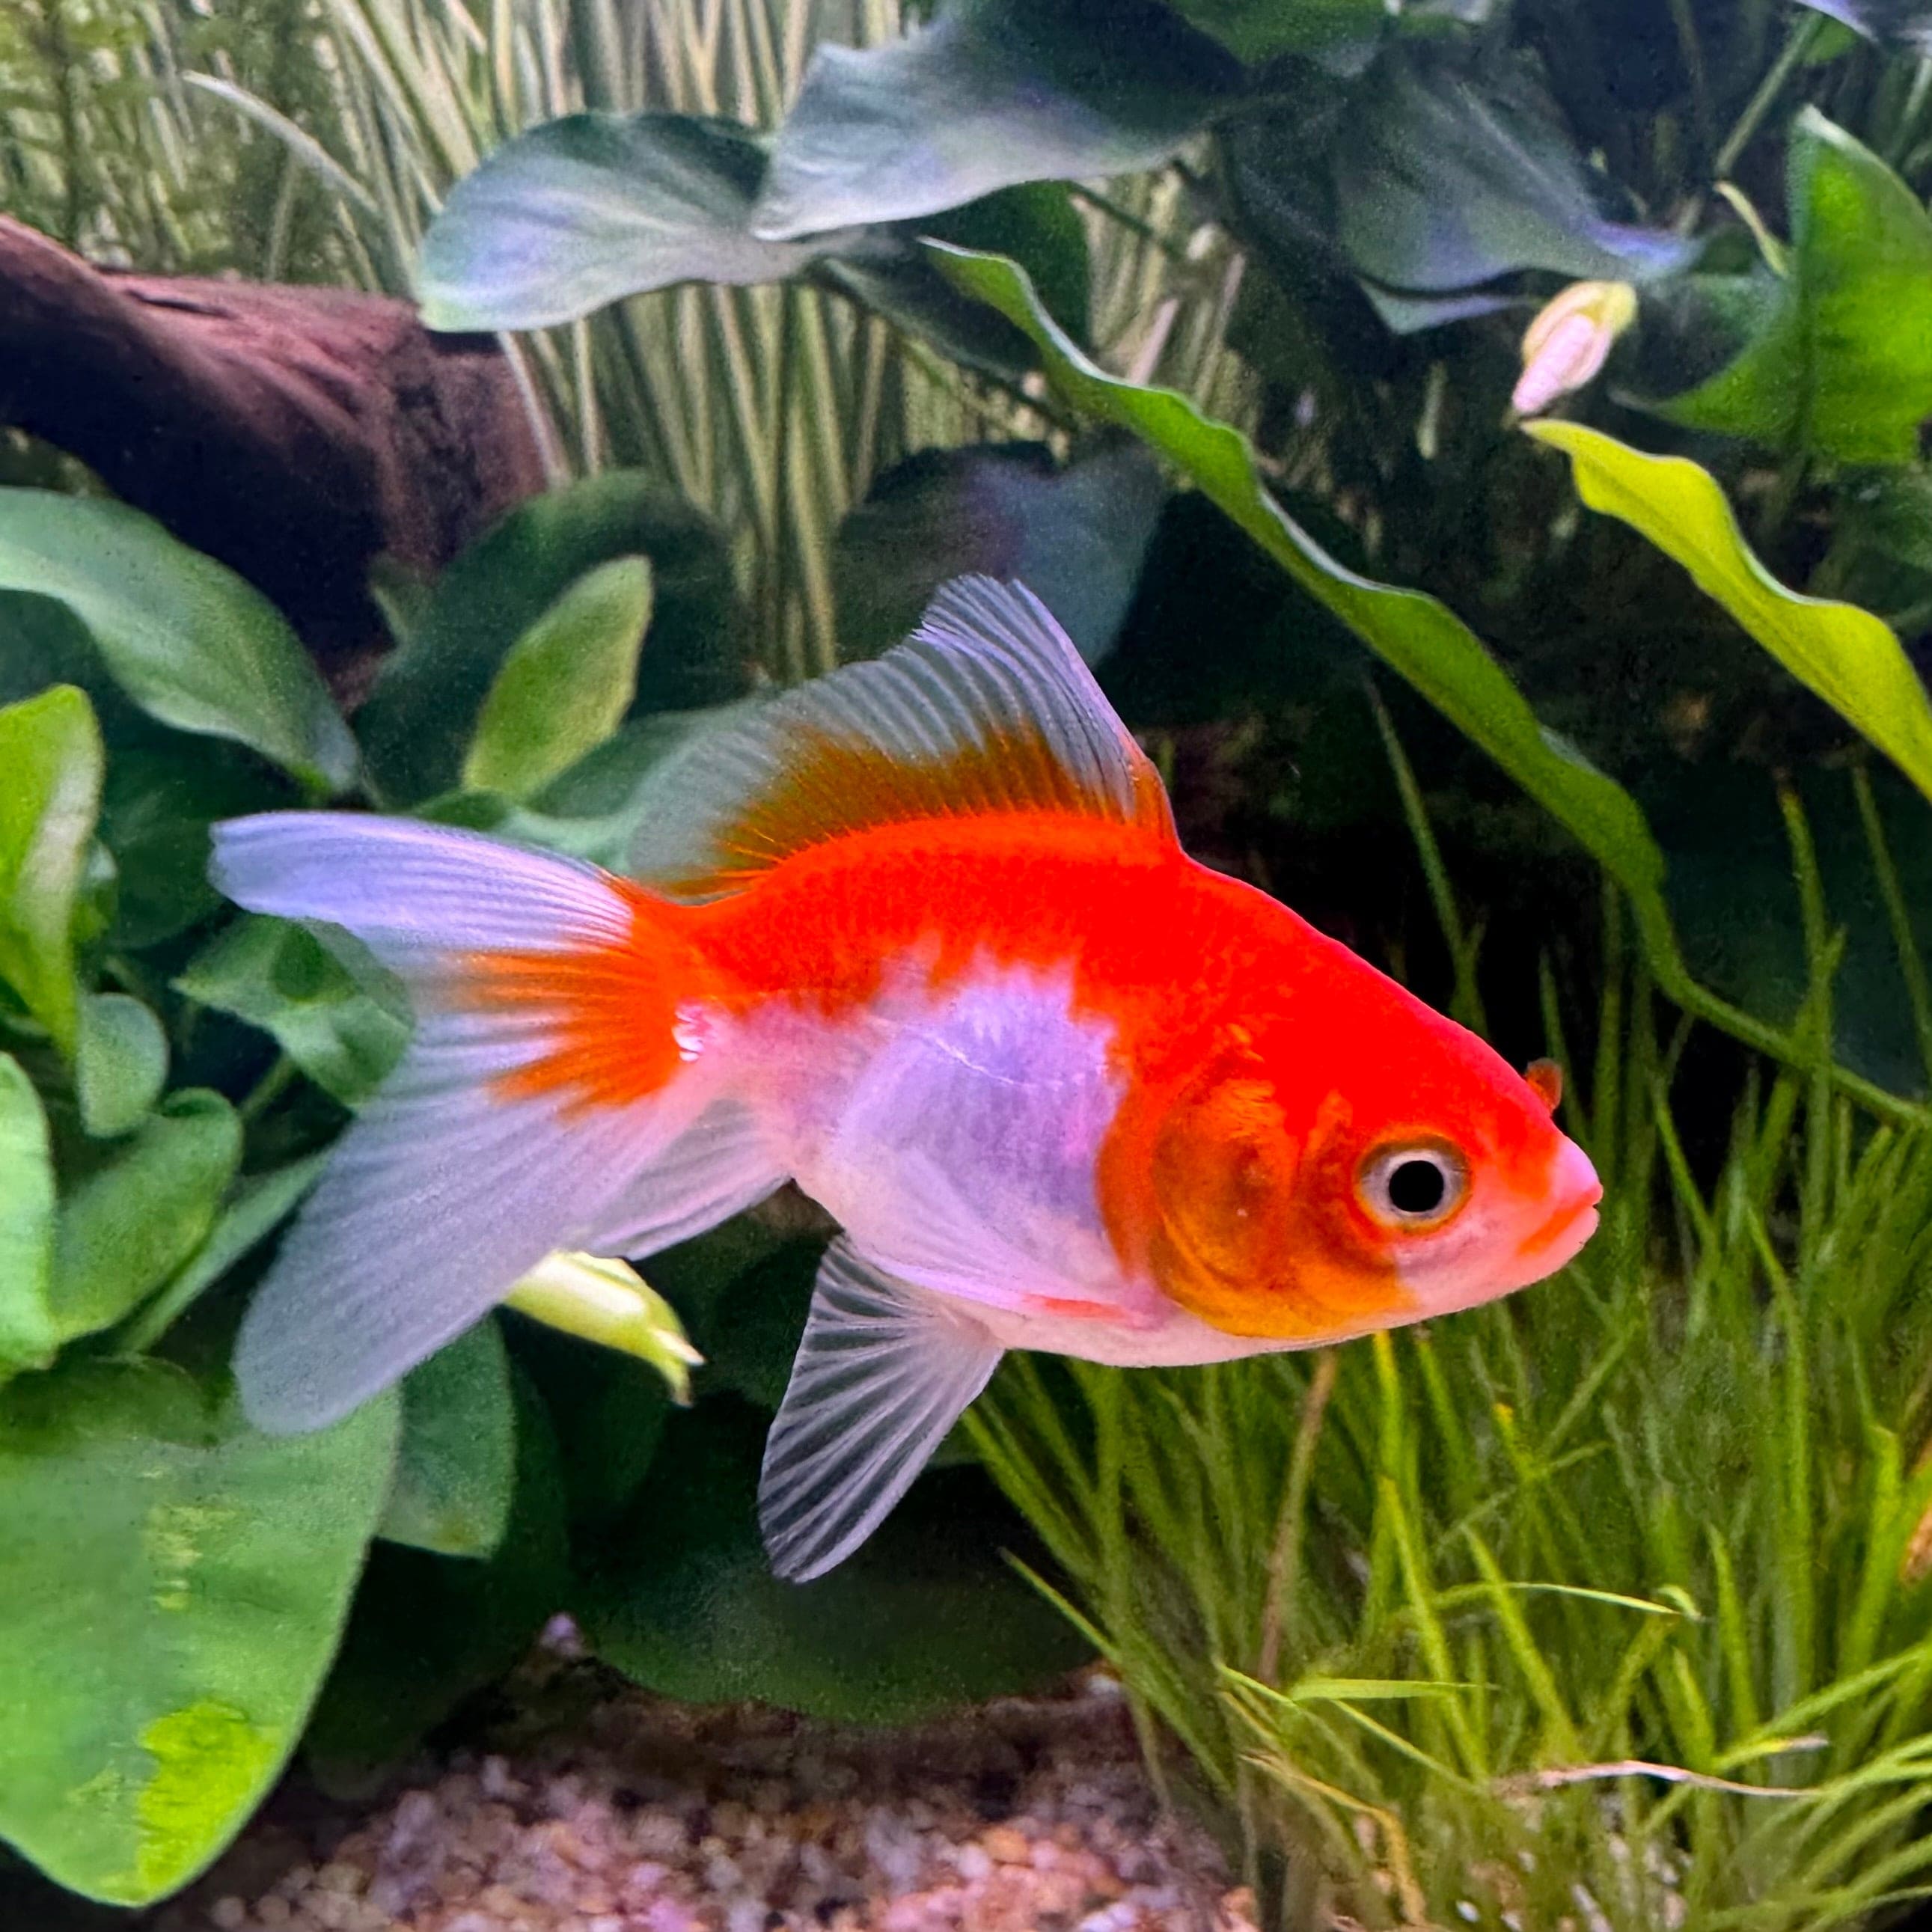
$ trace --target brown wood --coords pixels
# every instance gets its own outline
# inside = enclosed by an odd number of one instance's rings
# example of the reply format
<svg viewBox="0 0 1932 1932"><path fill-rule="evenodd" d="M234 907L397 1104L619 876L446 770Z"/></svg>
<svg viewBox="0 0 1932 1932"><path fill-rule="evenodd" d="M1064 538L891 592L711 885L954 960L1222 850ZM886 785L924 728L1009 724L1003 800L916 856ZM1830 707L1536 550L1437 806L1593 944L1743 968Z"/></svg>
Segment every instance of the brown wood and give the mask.
<svg viewBox="0 0 1932 1932"><path fill-rule="evenodd" d="M510 506L544 487L540 456L505 358L489 337L430 335L404 302L341 290L101 272L32 230L0 217L0 422L25 430L80 458L117 494L252 581L284 610L340 690L352 692L387 640L366 590L371 562L385 551L418 572L433 573Z"/></svg>

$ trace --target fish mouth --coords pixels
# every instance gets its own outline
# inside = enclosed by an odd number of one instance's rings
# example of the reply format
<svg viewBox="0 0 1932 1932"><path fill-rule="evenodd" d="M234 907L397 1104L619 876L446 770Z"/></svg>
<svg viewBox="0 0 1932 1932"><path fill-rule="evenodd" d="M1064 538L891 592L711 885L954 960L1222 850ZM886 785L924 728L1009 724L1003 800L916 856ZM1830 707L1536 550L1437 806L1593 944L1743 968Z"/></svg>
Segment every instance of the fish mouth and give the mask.
<svg viewBox="0 0 1932 1932"><path fill-rule="evenodd" d="M1597 1210L1603 1194L1602 1185L1587 1156L1572 1142L1565 1142L1557 1158L1556 1178L1564 1196L1553 1212L1521 1244L1518 1252L1523 1259L1540 1261L1552 1267L1559 1266L1580 1250L1596 1231L1599 1217Z"/></svg>

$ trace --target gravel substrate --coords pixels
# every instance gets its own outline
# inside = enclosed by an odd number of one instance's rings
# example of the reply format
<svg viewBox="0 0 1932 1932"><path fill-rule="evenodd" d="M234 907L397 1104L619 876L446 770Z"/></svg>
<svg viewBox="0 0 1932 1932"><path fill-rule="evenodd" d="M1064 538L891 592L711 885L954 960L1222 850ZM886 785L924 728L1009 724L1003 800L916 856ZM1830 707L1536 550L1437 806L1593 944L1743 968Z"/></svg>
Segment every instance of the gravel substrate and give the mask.
<svg viewBox="0 0 1932 1932"><path fill-rule="evenodd" d="M194 1893L153 1916L157 1932L1255 1932L1250 1894L1231 1885L1215 1848L1203 1834L1163 1812L1142 1770L1126 1714L1112 1684L1091 1676L1055 1698L1006 1701L919 1731L891 1732L827 1726L759 1708L692 1709L608 1687L573 1696L571 1722L532 1726L492 1748L458 1751L370 1810L332 1805L288 1791Z"/></svg>

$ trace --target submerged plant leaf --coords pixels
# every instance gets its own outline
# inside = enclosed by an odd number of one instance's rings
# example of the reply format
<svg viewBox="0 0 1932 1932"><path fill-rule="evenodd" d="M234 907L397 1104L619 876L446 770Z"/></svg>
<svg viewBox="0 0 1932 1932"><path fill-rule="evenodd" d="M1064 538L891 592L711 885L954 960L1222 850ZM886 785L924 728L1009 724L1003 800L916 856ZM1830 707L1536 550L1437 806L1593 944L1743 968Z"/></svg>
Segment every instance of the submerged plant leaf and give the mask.
<svg viewBox="0 0 1932 1932"><path fill-rule="evenodd" d="M52 1360L62 1339L50 1296L56 1222L55 1183L46 1122L38 1094L22 1067L10 1056L0 1054L0 1382L19 1369L44 1366Z"/></svg>
<svg viewBox="0 0 1932 1932"><path fill-rule="evenodd" d="M622 722L635 694L638 656L651 611L650 573L646 560L619 557L593 568L569 587L512 646L490 688L461 773L464 786L524 800L613 735Z"/></svg>
<svg viewBox="0 0 1932 1932"><path fill-rule="evenodd" d="M974 571L1024 582L1046 603L1090 664L1106 654L1128 608L1167 488L1158 466L1138 442L1124 438L1058 468L1040 444L996 445L921 452L880 476L840 526L833 558L842 646L847 656L873 656L908 634L941 583Z"/></svg>
<svg viewBox="0 0 1932 1932"><path fill-rule="evenodd" d="M304 1437L266 1438L171 1365L83 1361L0 1390L0 1834L62 1885L118 1906L146 1904L178 1888L206 1867L248 1818L287 1759L334 1645L386 1483L396 1432L394 1399L379 1399L331 1430Z"/></svg>
<svg viewBox="0 0 1932 1932"><path fill-rule="evenodd" d="M496 1322L487 1318L412 1370L403 1382L401 1431L391 1487L377 1533L383 1540L442 1555L476 1558L488 1556L502 1542L509 1518L517 1460L516 1427L508 1360Z"/></svg>
<svg viewBox="0 0 1932 1932"><path fill-rule="evenodd" d="M1204 418L1186 398L1172 391L1139 386L1107 374L1085 358L1040 309L1023 276L1010 262L934 246L946 272L1035 336L1054 384L1088 416L1130 429L1174 464L1314 597L1335 614L1544 806L1634 897L1666 973L1676 958L1661 897L1664 860L1630 794L1543 728L1520 693L1474 634L1434 598L1370 580L1340 566L1288 515L1262 488L1250 447L1232 426Z"/></svg>
<svg viewBox="0 0 1932 1932"><path fill-rule="evenodd" d="M1932 800L1932 701L1895 634L1877 617L1853 604L1804 596L1784 589L1747 546L1723 491L1707 471L1684 458L1650 456L1581 424L1555 421L1527 425L1528 433L1570 457L1580 496L1588 507L1626 521L1687 568L1700 588L1716 599L1794 676L1856 726Z"/></svg>
<svg viewBox="0 0 1932 1932"><path fill-rule="evenodd" d="M1668 233L1608 220L1600 213L1581 157L1532 71L1523 68L1474 67L1460 43L1417 42L1390 47L1352 96L1332 156L1336 236L1358 274L1392 290L1436 292L1467 290L1510 271L1540 268L1578 278L1640 280L1667 274L1689 260L1692 244Z"/></svg>
<svg viewBox="0 0 1932 1932"><path fill-rule="evenodd" d="M79 1023L79 990L74 974L73 937L76 907L99 805L104 755L92 711L83 693L70 686L61 686L0 710L0 976L64 1052L74 1051Z"/></svg>
<svg viewBox="0 0 1932 1932"><path fill-rule="evenodd" d="M400 995L380 998L310 931L298 924L266 916L245 914L200 952L172 983L186 998L231 1014L267 1032L310 1080L347 1106L364 1100L397 1063L408 1040L411 1026Z"/></svg>
<svg viewBox="0 0 1932 1932"><path fill-rule="evenodd" d="M1932 285L1932 220L1911 188L1874 154L1810 106L1798 116L1786 161L1792 238L1787 273L1752 340L1733 362L1695 388L1650 406L1683 425L1746 436L1782 452L1807 452L1848 463L1905 464L1917 454L1919 424L1932 412L1932 332L1924 326L1926 290Z"/></svg>
<svg viewBox="0 0 1932 1932"><path fill-rule="evenodd" d="M650 111L628 116L587 112L548 122L506 141L454 187L425 238L416 281L425 323L436 330L530 329L576 319L620 298L688 280L742 285L786 280L853 236L815 236L805 242L760 238L748 224L766 167L765 152L757 136L735 122Z"/></svg>
<svg viewBox="0 0 1932 1932"><path fill-rule="evenodd" d="M158 1017L145 1004L124 994L88 994L82 1002L75 1070L76 1088L83 1127L90 1136L104 1138L125 1133L139 1124L158 1100L166 1076L170 1053L166 1034Z"/></svg>
<svg viewBox="0 0 1932 1932"><path fill-rule="evenodd" d="M639 664L637 710L693 708L729 700L748 688L751 656L726 540L715 522L638 470L614 470L566 486L520 504L450 565L437 584L408 642L386 659L357 721L373 781L388 802L409 806L454 790L490 691L511 651L568 589L592 570L615 559L645 557L651 566L652 617Z"/></svg>
<svg viewBox="0 0 1932 1932"><path fill-rule="evenodd" d="M0 590L32 593L63 604L85 626L108 672L128 698L157 720L184 730L233 739L280 766L316 794L345 790L355 776L354 742L314 666L281 615L257 591L224 566L179 542L152 519L118 502L10 488L0 490Z"/></svg>
<svg viewBox="0 0 1932 1932"><path fill-rule="evenodd" d="M1843 24L1880 45L1902 47L1924 58L1932 58L1932 7L1924 0L1800 0L1800 3Z"/></svg>
<svg viewBox="0 0 1932 1932"><path fill-rule="evenodd" d="M1130 172L1162 164L1244 88L1244 75L1225 50L1153 0L1119 0L1101 10L1071 0L959 0L933 22L900 38L862 50L822 44L814 52L797 98L774 142L770 170L752 220L755 234L780 240L932 214L1019 182L1086 178Z"/></svg>
<svg viewBox="0 0 1932 1932"><path fill-rule="evenodd" d="M1287 54L1318 56L1370 49L1390 25L1392 10L1383 0L1171 0L1174 10L1246 62L1260 64Z"/></svg>
<svg viewBox="0 0 1932 1932"><path fill-rule="evenodd" d="M193 1255L213 1225L219 1204L240 1160L242 1131L234 1110L218 1093L190 1088L172 1094L62 1199L58 1223L52 1294L55 1318L64 1338L94 1333L119 1322Z"/></svg>

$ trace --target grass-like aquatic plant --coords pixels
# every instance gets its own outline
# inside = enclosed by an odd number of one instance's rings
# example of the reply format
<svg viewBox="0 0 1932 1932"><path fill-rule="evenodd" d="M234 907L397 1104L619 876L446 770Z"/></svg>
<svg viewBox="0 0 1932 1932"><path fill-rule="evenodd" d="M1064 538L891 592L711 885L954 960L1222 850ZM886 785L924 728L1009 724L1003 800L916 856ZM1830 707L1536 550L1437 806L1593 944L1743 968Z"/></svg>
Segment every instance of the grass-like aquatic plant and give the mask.
<svg viewBox="0 0 1932 1932"><path fill-rule="evenodd" d="M1346 1348L1196 1370L1131 1373L1016 1358L974 1420L981 1450L1072 1580L1069 1609L1119 1672L1154 1743L1179 1742L1285 1927L1371 1925L1774 1932L1846 1927L1932 1886L1932 1842L1918 1832L1932 1782L1932 1135L1864 1120L1818 1076L1789 1070L1746 1082L1722 1155L1688 1156L1672 1113L1684 1033L1665 1042L1642 970L1617 964L1613 949L1590 1091L1564 1102L1607 1186L1601 1232L1563 1276L1484 1310ZM1826 1040L1833 946L1817 917L1807 1036ZM1819 906L1802 818L1789 818L1801 888Z"/></svg>

